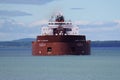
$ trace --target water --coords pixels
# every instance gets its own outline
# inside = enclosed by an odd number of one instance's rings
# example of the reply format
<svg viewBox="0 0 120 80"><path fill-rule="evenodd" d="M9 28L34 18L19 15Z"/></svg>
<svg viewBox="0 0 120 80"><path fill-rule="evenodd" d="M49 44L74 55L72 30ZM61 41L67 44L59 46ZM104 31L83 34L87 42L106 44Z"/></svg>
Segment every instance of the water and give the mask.
<svg viewBox="0 0 120 80"><path fill-rule="evenodd" d="M31 49L29 48L0 48L0 80L120 80L120 47L93 47L91 52L93 53L89 56L32 56L31 53Z"/></svg>

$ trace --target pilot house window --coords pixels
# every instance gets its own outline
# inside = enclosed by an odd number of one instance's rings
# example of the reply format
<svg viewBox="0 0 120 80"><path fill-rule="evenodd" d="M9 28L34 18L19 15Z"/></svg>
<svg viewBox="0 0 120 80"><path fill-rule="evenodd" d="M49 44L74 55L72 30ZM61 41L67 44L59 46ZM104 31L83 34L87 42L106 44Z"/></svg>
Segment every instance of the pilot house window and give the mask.
<svg viewBox="0 0 120 80"><path fill-rule="evenodd" d="M47 50L47 52L51 52L52 51L52 47L48 47Z"/></svg>

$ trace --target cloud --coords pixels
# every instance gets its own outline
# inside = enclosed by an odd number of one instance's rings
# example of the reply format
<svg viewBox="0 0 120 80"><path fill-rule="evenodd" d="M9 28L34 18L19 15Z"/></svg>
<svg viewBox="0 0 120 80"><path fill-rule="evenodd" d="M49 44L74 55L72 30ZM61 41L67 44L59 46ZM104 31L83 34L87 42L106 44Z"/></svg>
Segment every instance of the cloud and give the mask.
<svg viewBox="0 0 120 80"><path fill-rule="evenodd" d="M105 31L118 29L120 25L119 21L114 22L116 21L108 22L102 22L98 21L94 22L90 21L77 21L73 23L77 25L80 27L80 28L88 31Z"/></svg>
<svg viewBox="0 0 120 80"><path fill-rule="evenodd" d="M16 39L23 38L35 37L40 34L40 26L38 27L39 26L35 27L37 26L31 27L29 27L30 22L29 24L27 24L22 22L18 22L12 19L9 19L3 18L1 19L0 20L0 41L8 40L12 40Z"/></svg>
<svg viewBox="0 0 120 80"><path fill-rule="evenodd" d="M12 19L0 19L0 32L11 33L24 33L28 34L34 32L37 32L39 30L38 27L29 27L29 24L24 23L22 22L18 22ZM40 27L39 26L39 28L40 28ZM37 31L35 31L35 30L36 30Z"/></svg>
<svg viewBox="0 0 120 80"><path fill-rule="evenodd" d="M35 36L39 34L34 34L35 33L31 34L21 33L4 33L0 32L0 41L8 41L20 39L25 38L34 38L37 37Z"/></svg>
<svg viewBox="0 0 120 80"><path fill-rule="evenodd" d="M38 20L40 21L35 21L30 23L29 26L33 27L37 26L46 25L48 24L48 20Z"/></svg>
<svg viewBox="0 0 120 80"><path fill-rule="evenodd" d="M72 10L83 10L84 8L75 7L73 8L69 8Z"/></svg>
<svg viewBox="0 0 120 80"><path fill-rule="evenodd" d="M120 20L115 20L112 22L118 23L120 26Z"/></svg>
<svg viewBox="0 0 120 80"><path fill-rule="evenodd" d="M3 3L12 4L10 3L15 4L29 4L42 5L53 1L55 0L0 0L0 3Z"/></svg>
<svg viewBox="0 0 120 80"><path fill-rule="evenodd" d="M41 25L47 24L48 21L46 20L41 20L35 21L28 23L27 24L22 22L18 22L12 19L0 18L0 38L1 36L0 40L12 40L16 39L23 38L35 37L41 33ZM116 20L109 22L95 21L97 22L89 21L78 21L75 23L79 23L75 25L79 25L80 29L80 34L86 35L88 39L93 40L97 39L99 40L104 39L108 40L106 39L113 39L113 36L117 41L120 31L120 26L119 22L120 20Z"/></svg>
<svg viewBox="0 0 120 80"><path fill-rule="evenodd" d="M17 10L13 11L4 10L0 10L0 16L2 16L12 17L17 16L31 16L32 14L20 11L15 11Z"/></svg>
<svg viewBox="0 0 120 80"><path fill-rule="evenodd" d="M75 21L74 24L79 25L87 25L92 23L89 21Z"/></svg>
<svg viewBox="0 0 120 80"><path fill-rule="evenodd" d="M120 20L115 20L110 22L96 21L77 21L77 22L76 26L77 24L80 28L80 34L86 35L86 38L92 40L120 40L120 37L118 37L120 33L120 21L119 23Z"/></svg>

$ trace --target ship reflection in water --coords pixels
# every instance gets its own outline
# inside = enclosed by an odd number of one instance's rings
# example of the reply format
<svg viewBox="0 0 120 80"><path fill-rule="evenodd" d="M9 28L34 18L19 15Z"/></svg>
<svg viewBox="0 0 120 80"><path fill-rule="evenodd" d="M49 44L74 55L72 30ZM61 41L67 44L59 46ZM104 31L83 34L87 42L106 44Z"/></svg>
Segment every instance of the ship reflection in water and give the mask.
<svg viewBox="0 0 120 80"><path fill-rule="evenodd" d="M71 21L65 21L64 16L60 13L56 15L57 16L52 17L48 23L48 26L46 26L42 27L42 35L38 36L37 37L36 41L32 42L32 55L37 56L41 56L58 55L90 55L90 40L86 41L86 36L84 35L79 35L79 27L75 26L74 27Z"/></svg>

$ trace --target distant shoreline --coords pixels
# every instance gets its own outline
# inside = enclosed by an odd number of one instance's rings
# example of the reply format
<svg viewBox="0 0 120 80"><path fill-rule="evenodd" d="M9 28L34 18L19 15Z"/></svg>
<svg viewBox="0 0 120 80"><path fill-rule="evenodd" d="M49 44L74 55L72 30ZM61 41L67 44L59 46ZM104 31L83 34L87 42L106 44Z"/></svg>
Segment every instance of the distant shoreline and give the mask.
<svg viewBox="0 0 120 80"><path fill-rule="evenodd" d="M9 47L22 47L31 48L32 46L32 41L29 40L29 41L24 40L26 41L21 40L23 41L0 41L0 48ZM91 41L91 47L120 47L120 41Z"/></svg>

